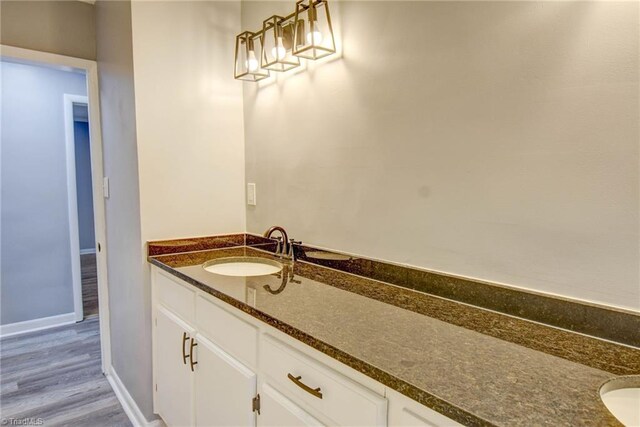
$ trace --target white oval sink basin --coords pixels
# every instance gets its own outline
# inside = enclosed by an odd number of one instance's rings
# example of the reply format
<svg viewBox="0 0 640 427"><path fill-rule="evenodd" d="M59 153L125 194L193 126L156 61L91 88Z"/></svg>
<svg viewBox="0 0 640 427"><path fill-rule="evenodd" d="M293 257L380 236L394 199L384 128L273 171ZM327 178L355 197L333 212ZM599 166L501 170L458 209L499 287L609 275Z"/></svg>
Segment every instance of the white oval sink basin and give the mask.
<svg viewBox="0 0 640 427"><path fill-rule="evenodd" d="M283 268L283 264L267 259L255 257L230 257L211 260L203 264L203 268L207 271L211 273L227 276L257 276L268 275L280 272Z"/></svg>
<svg viewBox="0 0 640 427"><path fill-rule="evenodd" d="M612 380L604 384L600 390L600 395L603 402L609 411L623 424L628 427L635 426L640 426L640 377L620 377Z"/></svg>

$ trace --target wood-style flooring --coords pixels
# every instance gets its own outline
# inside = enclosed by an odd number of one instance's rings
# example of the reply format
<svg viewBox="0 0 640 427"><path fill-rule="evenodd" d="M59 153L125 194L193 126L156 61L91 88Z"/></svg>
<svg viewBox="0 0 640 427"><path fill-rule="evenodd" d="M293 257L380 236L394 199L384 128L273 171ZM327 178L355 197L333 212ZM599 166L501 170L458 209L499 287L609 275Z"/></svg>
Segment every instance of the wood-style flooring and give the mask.
<svg viewBox="0 0 640 427"><path fill-rule="evenodd" d="M82 287L83 309L83 313L85 318L98 314L98 294L97 279L96 254L87 254L85 255L81 255L81 269Z"/></svg>
<svg viewBox="0 0 640 427"><path fill-rule="evenodd" d="M40 331L0 340L0 425L7 425L79 426L99 427L104 426L132 426L101 370L99 319L95 316L76 324Z"/></svg>

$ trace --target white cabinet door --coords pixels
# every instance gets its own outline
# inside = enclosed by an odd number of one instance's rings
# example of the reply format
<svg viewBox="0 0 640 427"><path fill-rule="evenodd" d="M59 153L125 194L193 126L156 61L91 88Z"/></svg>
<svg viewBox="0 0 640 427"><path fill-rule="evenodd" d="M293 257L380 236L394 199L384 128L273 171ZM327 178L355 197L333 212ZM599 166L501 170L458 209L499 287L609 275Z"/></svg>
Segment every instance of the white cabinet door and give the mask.
<svg viewBox="0 0 640 427"><path fill-rule="evenodd" d="M256 374L212 342L198 333L197 338L196 359L195 392L196 424L200 427L211 427L215 426L226 427L232 426L237 427L244 426L251 427L255 426L256 420L252 405L253 399L256 395Z"/></svg>
<svg viewBox="0 0 640 427"><path fill-rule="evenodd" d="M161 305L156 305L156 312L155 351L156 411L169 427L184 427L193 425L193 374L191 370L189 357L190 349L190 340L195 337L193 329L176 316Z"/></svg>
<svg viewBox="0 0 640 427"><path fill-rule="evenodd" d="M311 426L322 426L324 425L267 383L262 383L260 389L260 414L258 417L258 427L288 427Z"/></svg>
<svg viewBox="0 0 640 427"><path fill-rule="evenodd" d="M387 389L387 396L389 400L389 418L388 423L390 427L462 427L462 425L431 409L391 389Z"/></svg>

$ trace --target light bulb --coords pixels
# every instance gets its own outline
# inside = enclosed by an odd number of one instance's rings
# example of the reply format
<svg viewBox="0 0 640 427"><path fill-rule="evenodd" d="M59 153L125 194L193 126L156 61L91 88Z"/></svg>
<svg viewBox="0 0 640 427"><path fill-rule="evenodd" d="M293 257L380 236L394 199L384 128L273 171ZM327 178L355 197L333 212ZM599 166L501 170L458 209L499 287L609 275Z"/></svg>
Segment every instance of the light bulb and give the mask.
<svg viewBox="0 0 640 427"><path fill-rule="evenodd" d="M322 43L323 35L317 20L313 20L313 31L309 31L306 35L307 44L312 44L312 45L316 46Z"/></svg>
<svg viewBox="0 0 640 427"><path fill-rule="evenodd" d="M258 60L256 58L255 52L251 49L248 53L247 67L250 72L254 72L258 70L259 66Z"/></svg>
<svg viewBox="0 0 640 427"><path fill-rule="evenodd" d="M277 39L276 46L273 47L271 51L272 56L277 58L279 60L283 59L286 55L286 50L283 43L283 38L281 37L277 37Z"/></svg>

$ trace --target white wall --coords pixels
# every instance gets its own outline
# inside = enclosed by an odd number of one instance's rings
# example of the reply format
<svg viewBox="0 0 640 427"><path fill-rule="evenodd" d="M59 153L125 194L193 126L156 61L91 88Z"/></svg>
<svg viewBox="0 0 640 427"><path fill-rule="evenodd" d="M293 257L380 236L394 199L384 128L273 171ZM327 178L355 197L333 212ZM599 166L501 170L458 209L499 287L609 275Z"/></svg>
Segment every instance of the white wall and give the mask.
<svg viewBox="0 0 640 427"><path fill-rule="evenodd" d="M99 74L101 119L105 176L110 178L110 196L105 202L107 233L107 258L110 312L111 354L113 367L140 409L149 420L153 417L152 402L151 333L150 288L143 273L147 269L141 236L135 108L133 66L131 36L131 4L127 1L97 1L96 6L97 57Z"/></svg>
<svg viewBox="0 0 640 427"><path fill-rule="evenodd" d="M152 419L151 324L149 265L146 260L146 240L244 231L244 147L242 121L242 85L232 79L234 37L240 30L240 4L236 2L126 2L98 1L96 5L97 52L100 74L101 104L105 165L105 174L110 177L111 196L107 203L107 216L112 356L114 368L147 419Z"/></svg>
<svg viewBox="0 0 640 427"><path fill-rule="evenodd" d="M1 61L2 124L0 150L1 166L0 192L2 200L0 218L2 268L0 274L1 313L0 324L3 325L73 312L73 297L67 185L65 130L63 100L64 94L86 95L86 80L84 74L55 70L42 67Z"/></svg>
<svg viewBox="0 0 640 427"><path fill-rule="evenodd" d="M292 236L308 243L427 268L640 311L639 250L639 2L335 2L330 5L342 34L343 57L261 85L244 83L247 182L256 182L258 206L247 210L247 231L259 232L276 223L285 226ZM267 2L243 2L243 29L259 28L262 19L292 7Z"/></svg>
<svg viewBox="0 0 640 427"><path fill-rule="evenodd" d="M240 2L175 2L132 2L132 15L137 131L143 241L158 239L217 234L244 231L244 154L242 102L242 85L232 79L235 35L240 31Z"/></svg>

